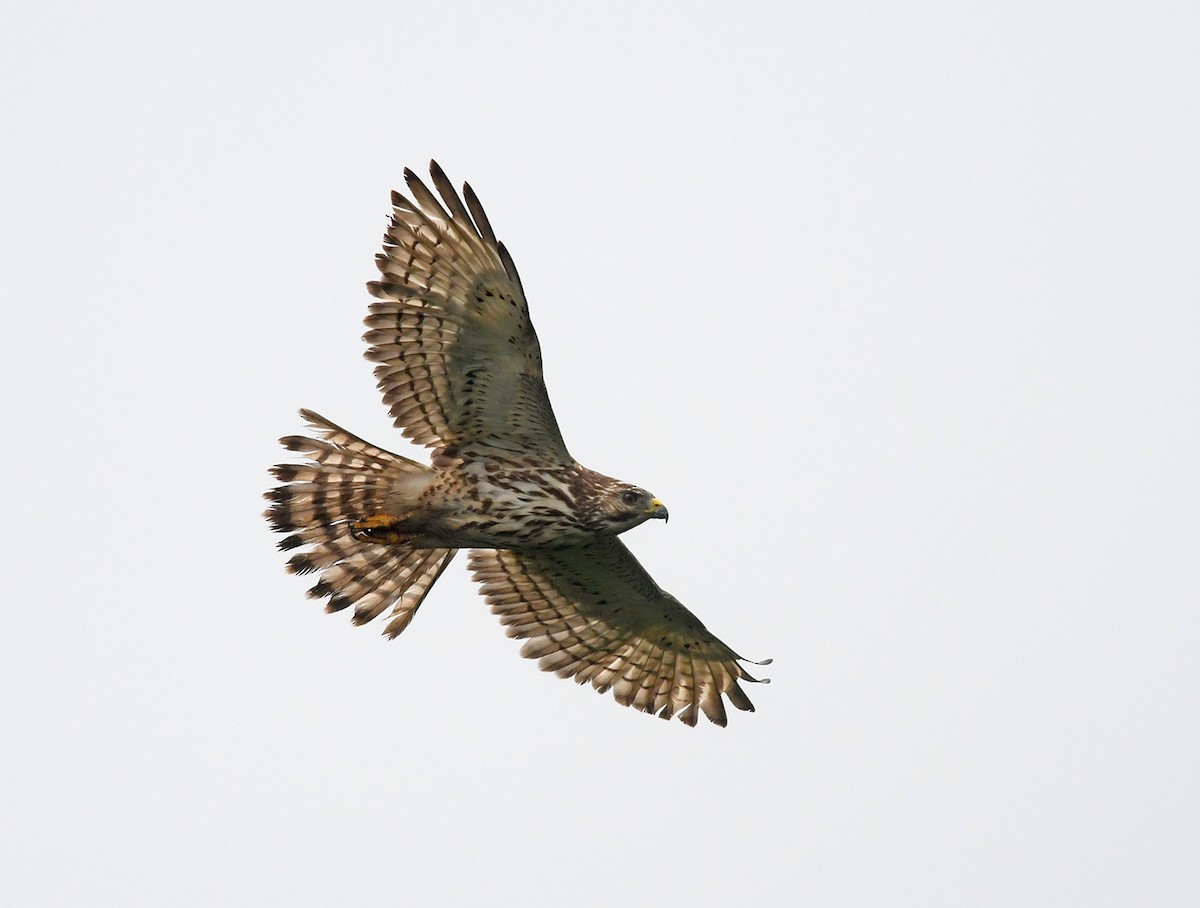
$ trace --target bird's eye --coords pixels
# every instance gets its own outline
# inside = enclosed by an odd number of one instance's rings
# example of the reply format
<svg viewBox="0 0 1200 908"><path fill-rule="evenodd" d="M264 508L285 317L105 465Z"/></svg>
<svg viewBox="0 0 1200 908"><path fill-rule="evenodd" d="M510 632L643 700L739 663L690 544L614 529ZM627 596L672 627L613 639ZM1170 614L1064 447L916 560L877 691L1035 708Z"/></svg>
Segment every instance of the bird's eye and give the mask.
<svg viewBox="0 0 1200 908"><path fill-rule="evenodd" d="M639 501L640 497L639 493L631 490L627 490L621 494L621 501L628 506L633 506Z"/></svg>

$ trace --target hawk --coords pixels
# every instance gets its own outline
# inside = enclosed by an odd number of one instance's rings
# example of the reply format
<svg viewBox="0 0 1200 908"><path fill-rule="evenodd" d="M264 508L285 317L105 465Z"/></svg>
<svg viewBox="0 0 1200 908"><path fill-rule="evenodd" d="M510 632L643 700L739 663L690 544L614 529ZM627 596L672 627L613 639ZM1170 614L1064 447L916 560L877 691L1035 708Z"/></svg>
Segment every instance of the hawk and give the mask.
<svg viewBox="0 0 1200 908"><path fill-rule="evenodd" d="M408 168L404 175L412 198L392 193L393 214L376 262L382 277L366 285L373 297L364 337L385 402L397 427L412 441L432 448L432 467L376 447L309 410L300 410L316 437L282 437L282 446L308 459L271 468L280 485L266 493L271 529L289 535L278 544L282 550L302 549L286 565L291 573L321 575L308 594L332 612L352 607L354 624L364 624L389 611L383 632L392 639L407 627L431 588L461 547L470 549L469 566L484 595L511 637L526 639L521 655L539 660L540 668L614 694L619 703L695 726L699 711L718 726L727 725L724 698L741 711L755 708L738 682L753 682L740 657L652 579L617 536L649 519L668 519L667 507L647 490L588 469L575 461L564 444L544 386L540 349L518 273L469 183L459 195L435 160L429 168L438 197Z"/></svg>

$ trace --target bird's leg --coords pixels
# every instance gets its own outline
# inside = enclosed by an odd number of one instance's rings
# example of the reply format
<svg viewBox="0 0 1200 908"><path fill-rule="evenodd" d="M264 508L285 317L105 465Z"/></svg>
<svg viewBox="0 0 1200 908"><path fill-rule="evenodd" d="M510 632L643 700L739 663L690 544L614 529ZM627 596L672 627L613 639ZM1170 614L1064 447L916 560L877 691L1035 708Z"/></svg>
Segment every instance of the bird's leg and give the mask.
<svg viewBox="0 0 1200 908"><path fill-rule="evenodd" d="M405 527L406 517L385 513L381 513L368 516L350 523L350 534L359 541L364 542L398 545L409 541L413 534L410 527Z"/></svg>

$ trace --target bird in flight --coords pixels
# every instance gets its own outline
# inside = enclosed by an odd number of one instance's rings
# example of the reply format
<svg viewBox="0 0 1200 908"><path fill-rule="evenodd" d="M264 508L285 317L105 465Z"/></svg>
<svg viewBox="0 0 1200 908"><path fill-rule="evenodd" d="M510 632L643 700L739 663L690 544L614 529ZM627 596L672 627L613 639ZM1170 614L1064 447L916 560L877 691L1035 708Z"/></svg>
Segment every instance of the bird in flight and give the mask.
<svg viewBox="0 0 1200 908"><path fill-rule="evenodd" d="M383 632L393 639L406 628L438 577L461 548L470 549L469 568L510 636L527 640L520 652L543 669L611 693L623 705L695 726L700 711L716 725L726 726L725 698L740 711L755 709L739 682L754 682L738 656L644 570L617 535L669 512L660 500L644 489L577 464L563 442L544 384L540 349L516 268L468 183L460 196L435 160L429 167L437 197L411 169L404 172L411 199L394 192L392 217L376 262L381 278L367 285L372 297L364 338L388 412L408 439L432 449L430 466L376 447L308 409L300 411L316 437L288 436L279 441L308 462L275 465L271 471L280 484L266 493L271 529L289 535L278 544L282 550L298 549L286 565L293 574L320 574L308 596L327 600L327 612L352 608L354 624L364 624L390 611Z"/></svg>

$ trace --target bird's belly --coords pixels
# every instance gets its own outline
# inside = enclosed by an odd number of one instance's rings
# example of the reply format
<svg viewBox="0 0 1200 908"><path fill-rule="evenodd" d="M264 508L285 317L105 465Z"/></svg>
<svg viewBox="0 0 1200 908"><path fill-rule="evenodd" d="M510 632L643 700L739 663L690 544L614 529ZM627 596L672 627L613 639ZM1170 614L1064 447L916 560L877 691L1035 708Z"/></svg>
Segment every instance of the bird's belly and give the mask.
<svg viewBox="0 0 1200 908"><path fill-rule="evenodd" d="M432 519L427 527L437 546L509 549L515 550L557 548L578 545L595 538L595 532L580 519L567 488L573 473L527 469L488 469L488 461L480 459L454 474L448 474L446 482L431 490L427 500Z"/></svg>
<svg viewBox="0 0 1200 908"><path fill-rule="evenodd" d="M458 547L509 549L513 550L558 548L578 545L596 538L594 533L563 515L535 514L474 514L458 515L445 521L445 537Z"/></svg>

